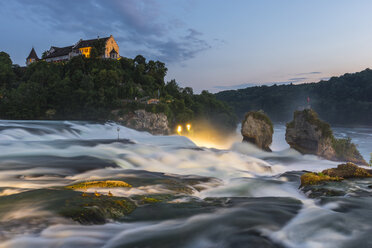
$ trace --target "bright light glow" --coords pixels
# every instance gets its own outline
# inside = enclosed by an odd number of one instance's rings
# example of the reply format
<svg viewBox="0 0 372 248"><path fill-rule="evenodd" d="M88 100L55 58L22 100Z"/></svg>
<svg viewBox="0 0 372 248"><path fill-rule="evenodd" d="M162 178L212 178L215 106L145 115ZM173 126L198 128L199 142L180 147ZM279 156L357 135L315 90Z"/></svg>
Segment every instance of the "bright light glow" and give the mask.
<svg viewBox="0 0 372 248"><path fill-rule="evenodd" d="M189 131L191 130L191 124L187 124L186 127L188 132Z"/></svg>
<svg viewBox="0 0 372 248"><path fill-rule="evenodd" d="M186 137L193 141L197 145L202 147L222 149L228 149L236 142L241 142L242 138L240 133L227 133L217 129L212 124L207 121L203 120L194 120L192 125L189 123L183 126L179 125L177 129L176 128L178 134ZM181 132L183 127L188 132ZM181 127L181 129L178 128Z"/></svg>
<svg viewBox="0 0 372 248"><path fill-rule="evenodd" d="M180 134L182 131L182 126L180 125L178 125L177 130L178 133Z"/></svg>

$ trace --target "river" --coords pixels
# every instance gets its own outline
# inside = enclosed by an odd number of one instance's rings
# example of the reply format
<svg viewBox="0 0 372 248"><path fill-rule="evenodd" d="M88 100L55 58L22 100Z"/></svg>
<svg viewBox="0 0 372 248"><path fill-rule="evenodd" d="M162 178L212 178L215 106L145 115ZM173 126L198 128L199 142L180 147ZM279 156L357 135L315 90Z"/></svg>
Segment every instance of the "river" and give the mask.
<svg viewBox="0 0 372 248"><path fill-rule="evenodd" d="M327 168L336 167L339 163L324 160L312 155L303 155L289 148L284 139L285 125L275 125L272 153L264 152L249 144L241 144L238 134L226 148L207 146L182 136L154 136L144 132L140 132L112 123L100 123L61 121L0 121L0 248L11 247L37 248L42 247L186 247L301 247L372 247L372 242L369 236L372 230L372 179L350 180L331 186L344 194L333 196L311 197L299 189L301 171L321 171ZM110 194L134 202L136 206L133 211L119 218L96 220L92 223L79 222L60 214L61 204L71 204L82 192L67 197L64 187L79 182L116 179L132 183L131 188L110 188ZM372 128L352 128L338 127L333 130L337 137L351 137L367 161L372 150ZM83 191L92 195L97 190L100 195L108 194L109 189L92 189ZM163 197L154 203L142 201L151 197ZM118 141L117 127L120 128Z"/></svg>

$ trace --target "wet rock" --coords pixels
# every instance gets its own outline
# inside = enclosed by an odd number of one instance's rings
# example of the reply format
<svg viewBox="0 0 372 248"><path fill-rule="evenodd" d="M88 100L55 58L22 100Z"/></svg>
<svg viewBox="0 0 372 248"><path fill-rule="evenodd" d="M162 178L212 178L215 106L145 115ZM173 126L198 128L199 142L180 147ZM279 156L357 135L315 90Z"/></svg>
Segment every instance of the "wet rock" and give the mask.
<svg viewBox="0 0 372 248"><path fill-rule="evenodd" d="M267 151L272 151L269 147L272 142L273 129L273 125L271 121L268 116L261 111L253 112L246 113L245 118L242 123L241 133L243 137L243 141L252 143L256 145L260 148Z"/></svg>
<svg viewBox="0 0 372 248"><path fill-rule="evenodd" d="M301 183L300 187L303 187L309 185L315 185L324 182L336 181L340 181L344 179L340 177L332 177L328 175L326 175L322 173L317 173L309 172L311 173L306 173L301 176Z"/></svg>
<svg viewBox="0 0 372 248"><path fill-rule="evenodd" d="M369 170L360 167L352 163L348 163L344 164L340 164L337 168L333 168L324 170L320 173L316 173L310 172L306 173L301 176L301 183L300 187L305 187L305 186L321 184L327 182L337 182L341 181L345 179L354 178L368 178L372 177L372 172Z"/></svg>
<svg viewBox="0 0 372 248"><path fill-rule="evenodd" d="M78 183L72 185L66 186L67 189L71 189L75 190L93 188L116 188L125 187L123 188L130 187L128 188L132 187L131 185L123 181L113 180L107 180L103 181L86 181Z"/></svg>
<svg viewBox="0 0 372 248"><path fill-rule="evenodd" d="M53 214L73 220L83 224L103 224L110 220L117 220L131 213L136 207L135 203L131 199L124 197L111 197L103 195L99 197L94 196L94 194L87 194L84 197L81 192L64 189L39 189L25 192L0 198L0 218L7 215L8 212L26 204L31 204L46 213L45 217L49 217Z"/></svg>
<svg viewBox="0 0 372 248"><path fill-rule="evenodd" d="M318 187L310 186L306 186L301 190L310 198L328 197L332 197L343 196L347 193L345 191L332 189L327 187Z"/></svg>
<svg viewBox="0 0 372 248"><path fill-rule="evenodd" d="M351 143L351 139L336 139L333 135L333 133L329 124L320 120L316 112L311 109L305 109L304 111L295 111L293 121L287 123L286 133L285 137L287 142L291 148L295 149L304 154L314 154L329 160L336 161L342 161L353 162L359 164L368 165L357 149L355 144Z"/></svg>
<svg viewBox="0 0 372 248"><path fill-rule="evenodd" d="M134 110L136 111L125 114L120 115L118 111L113 111L112 113L116 121L130 128L141 131L146 131L152 134L157 135L167 135L171 133L168 124L168 120L167 116L163 113L154 113L148 112L144 110Z"/></svg>
<svg viewBox="0 0 372 248"><path fill-rule="evenodd" d="M348 178L361 178L372 177L372 175L370 171L360 167L352 163L347 163L345 164L339 164L337 168L333 168L325 170L322 173L331 177L335 177Z"/></svg>

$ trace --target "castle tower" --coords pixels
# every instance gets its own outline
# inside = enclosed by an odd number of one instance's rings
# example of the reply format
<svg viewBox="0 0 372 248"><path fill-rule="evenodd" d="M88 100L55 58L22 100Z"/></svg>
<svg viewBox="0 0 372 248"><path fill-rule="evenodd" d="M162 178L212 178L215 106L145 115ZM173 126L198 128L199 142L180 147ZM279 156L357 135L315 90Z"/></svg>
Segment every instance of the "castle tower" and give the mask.
<svg viewBox="0 0 372 248"><path fill-rule="evenodd" d="M32 63L39 60L39 59L34 49L33 47L29 55L26 59L26 65L28 66Z"/></svg>

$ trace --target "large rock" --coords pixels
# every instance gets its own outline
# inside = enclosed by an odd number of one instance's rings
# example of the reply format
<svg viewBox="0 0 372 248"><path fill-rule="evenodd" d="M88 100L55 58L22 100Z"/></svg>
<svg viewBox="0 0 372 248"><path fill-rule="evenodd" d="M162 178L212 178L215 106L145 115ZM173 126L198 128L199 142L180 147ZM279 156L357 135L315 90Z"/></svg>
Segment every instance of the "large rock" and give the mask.
<svg viewBox="0 0 372 248"><path fill-rule="evenodd" d="M312 185L320 184L325 182L340 181L351 178L368 178L372 177L372 171L363 168L356 165L352 163L348 163L344 164L340 164L337 168L333 168L324 170L320 173L316 173L312 172L306 173L301 176L301 187Z"/></svg>
<svg viewBox="0 0 372 248"><path fill-rule="evenodd" d="M121 115L117 115L116 120L120 123L127 127L141 131L146 131L152 134L157 135L166 135L170 134L170 129L168 125L168 120L167 116L163 113L154 113L148 112L144 110L136 110L130 113Z"/></svg>
<svg viewBox="0 0 372 248"><path fill-rule="evenodd" d="M273 129L273 125L271 121L268 116L261 111L255 112L254 111L246 113L245 118L242 123L241 133L243 137L243 141L252 143L256 145L260 148L267 151L272 151L269 147L271 145L272 141Z"/></svg>
<svg viewBox="0 0 372 248"><path fill-rule="evenodd" d="M294 114L294 121L287 123L286 134L285 138L290 147L295 149L304 154L314 154L329 160L351 162L359 164L368 165L350 139L336 139L334 136L329 124L320 120L316 112L311 109L306 109L302 111L296 111Z"/></svg>
<svg viewBox="0 0 372 248"><path fill-rule="evenodd" d="M322 171L323 174L332 177L350 178L361 178L372 177L371 171L360 167L352 163L347 163L345 164L339 164L337 168L333 168Z"/></svg>

